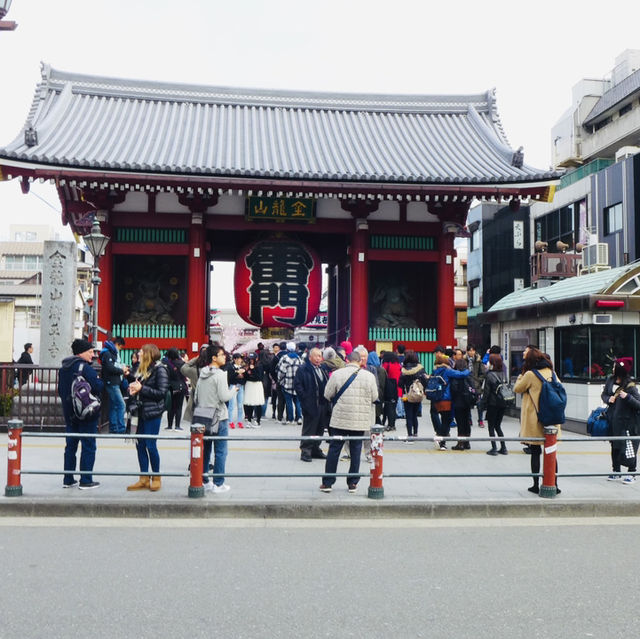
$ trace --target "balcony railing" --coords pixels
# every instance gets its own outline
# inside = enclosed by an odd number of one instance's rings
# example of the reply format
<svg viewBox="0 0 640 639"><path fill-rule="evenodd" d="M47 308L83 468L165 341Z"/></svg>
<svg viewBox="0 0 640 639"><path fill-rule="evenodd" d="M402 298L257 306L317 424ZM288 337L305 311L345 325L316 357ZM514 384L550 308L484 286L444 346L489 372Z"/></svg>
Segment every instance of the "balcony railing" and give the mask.
<svg viewBox="0 0 640 639"><path fill-rule="evenodd" d="M531 280L532 284L540 280L559 280L578 275L578 267L582 260L582 255L570 253L545 253L536 253L531 256Z"/></svg>

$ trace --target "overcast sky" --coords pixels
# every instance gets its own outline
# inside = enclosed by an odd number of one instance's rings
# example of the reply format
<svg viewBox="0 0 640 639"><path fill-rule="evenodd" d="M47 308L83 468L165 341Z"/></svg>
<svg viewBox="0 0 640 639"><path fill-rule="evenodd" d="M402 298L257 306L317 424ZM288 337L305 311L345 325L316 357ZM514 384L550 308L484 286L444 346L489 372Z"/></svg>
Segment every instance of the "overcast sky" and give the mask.
<svg viewBox="0 0 640 639"><path fill-rule="evenodd" d="M616 56L626 49L640 48L638 4L631 2L609 5L591 0L540 0L526 3L510 0L435 2L420 0L326 0L319 2L292 0L14 0L7 18L19 22L16 32L0 32L0 148L17 136L26 118L43 61L60 70L108 76L226 86L356 92L432 94L480 93L496 87L499 115L512 148L524 146L525 162L539 169L550 165L550 129L571 104L571 87L583 77L601 78L610 74ZM33 195L22 196L16 184L2 183L0 187L0 238L5 238L10 220L59 223L59 203L52 187L39 186L33 190L52 205L48 206Z"/></svg>

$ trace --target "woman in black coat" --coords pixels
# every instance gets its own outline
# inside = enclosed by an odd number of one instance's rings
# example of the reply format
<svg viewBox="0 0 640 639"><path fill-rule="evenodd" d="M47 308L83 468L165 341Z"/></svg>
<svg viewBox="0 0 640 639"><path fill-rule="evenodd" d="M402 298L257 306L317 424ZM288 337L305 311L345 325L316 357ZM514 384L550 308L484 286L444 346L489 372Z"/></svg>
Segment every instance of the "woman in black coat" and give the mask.
<svg viewBox="0 0 640 639"><path fill-rule="evenodd" d="M610 434L614 436L637 435L640 430L638 426L638 411L640 411L640 394L637 387L631 377L633 366L633 359L629 357L624 357L615 361L613 374L607 378L601 398L609 407L607 412L610 425ZM628 474L623 477L620 473L622 465L628 466L629 473L636 473L638 442L633 442L634 457L632 461L625 460L626 440L610 441L613 474L607 478L611 481L621 481L625 484L631 484L635 482L635 475Z"/></svg>
<svg viewBox="0 0 640 639"><path fill-rule="evenodd" d="M504 437L501 425L505 410L504 406L499 405L497 394L497 389L499 385L506 382L504 364L501 355L497 354L491 354L489 358L489 369L485 376L485 380L483 393L481 401L481 410L487 413L486 415L490 437ZM487 453L488 455L495 456L499 454L508 455L506 444L503 440L498 451L495 441L491 441L491 448Z"/></svg>
<svg viewBox="0 0 640 639"><path fill-rule="evenodd" d="M144 435L158 435L162 416L165 409L165 400L169 384L168 373L165 365L160 362L160 352L156 344L144 344L140 350L140 363L137 374L137 379L129 385L129 394L139 399L138 406L138 421L137 434ZM150 478L147 474L151 464L152 473L159 473L160 467L160 459L155 438L143 438L135 440L141 475L138 482L128 486L127 490L139 490L147 488L154 492L161 488L161 477L156 474Z"/></svg>
<svg viewBox="0 0 640 639"><path fill-rule="evenodd" d="M419 362L417 356L413 350L406 350L399 381L399 385L403 392L403 402L411 387L412 383L416 380L421 384L423 391L426 389L428 378L423 367ZM406 419L407 434L409 438L418 436L418 411L421 403L413 403L405 400L404 404Z"/></svg>

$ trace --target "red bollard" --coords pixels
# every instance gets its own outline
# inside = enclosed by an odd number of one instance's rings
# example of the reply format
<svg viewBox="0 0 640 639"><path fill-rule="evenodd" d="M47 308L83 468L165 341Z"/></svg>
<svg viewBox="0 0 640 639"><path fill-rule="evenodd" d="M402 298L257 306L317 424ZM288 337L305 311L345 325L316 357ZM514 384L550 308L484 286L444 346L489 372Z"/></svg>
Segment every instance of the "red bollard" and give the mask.
<svg viewBox="0 0 640 639"><path fill-rule="evenodd" d="M544 433L545 438L544 447L543 470L543 481L539 493L539 497L549 498L553 498L557 496L556 479L556 471L557 461L556 457L557 449L557 436L558 430L556 426L544 426Z"/></svg>
<svg viewBox="0 0 640 639"><path fill-rule="evenodd" d="M204 426L191 425L190 456L190 483L188 491L188 497L193 498L204 497L204 488L202 480L203 466Z"/></svg>
<svg viewBox="0 0 640 639"><path fill-rule="evenodd" d="M21 441L23 424L22 420L16 419L8 420L8 450L7 473L7 484L5 488L5 497L22 496L23 492L21 481Z"/></svg>
<svg viewBox="0 0 640 639"><path fill-rule="evenodd" d="M371 427L371 442L370 446L371 454L370 484L368 490L368 497L374 499L381 499L384 497L383 476L383 443L384 439L383 434L384 431L382 425L376 425Z"/></svg>

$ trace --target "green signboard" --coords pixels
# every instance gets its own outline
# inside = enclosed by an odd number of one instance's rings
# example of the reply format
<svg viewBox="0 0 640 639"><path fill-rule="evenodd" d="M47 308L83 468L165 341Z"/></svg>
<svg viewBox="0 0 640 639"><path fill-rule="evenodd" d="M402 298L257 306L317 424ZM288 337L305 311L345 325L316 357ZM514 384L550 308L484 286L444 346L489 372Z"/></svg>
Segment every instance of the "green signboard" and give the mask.
<svg viewBox="0 0 640 639"><path fill-rule="evenodd" d="M311 198L285 198L263 197L249 197L247 200L247 210L246 219L251 220L274 220L311 221L315 219L315 200Z"/></svg>

